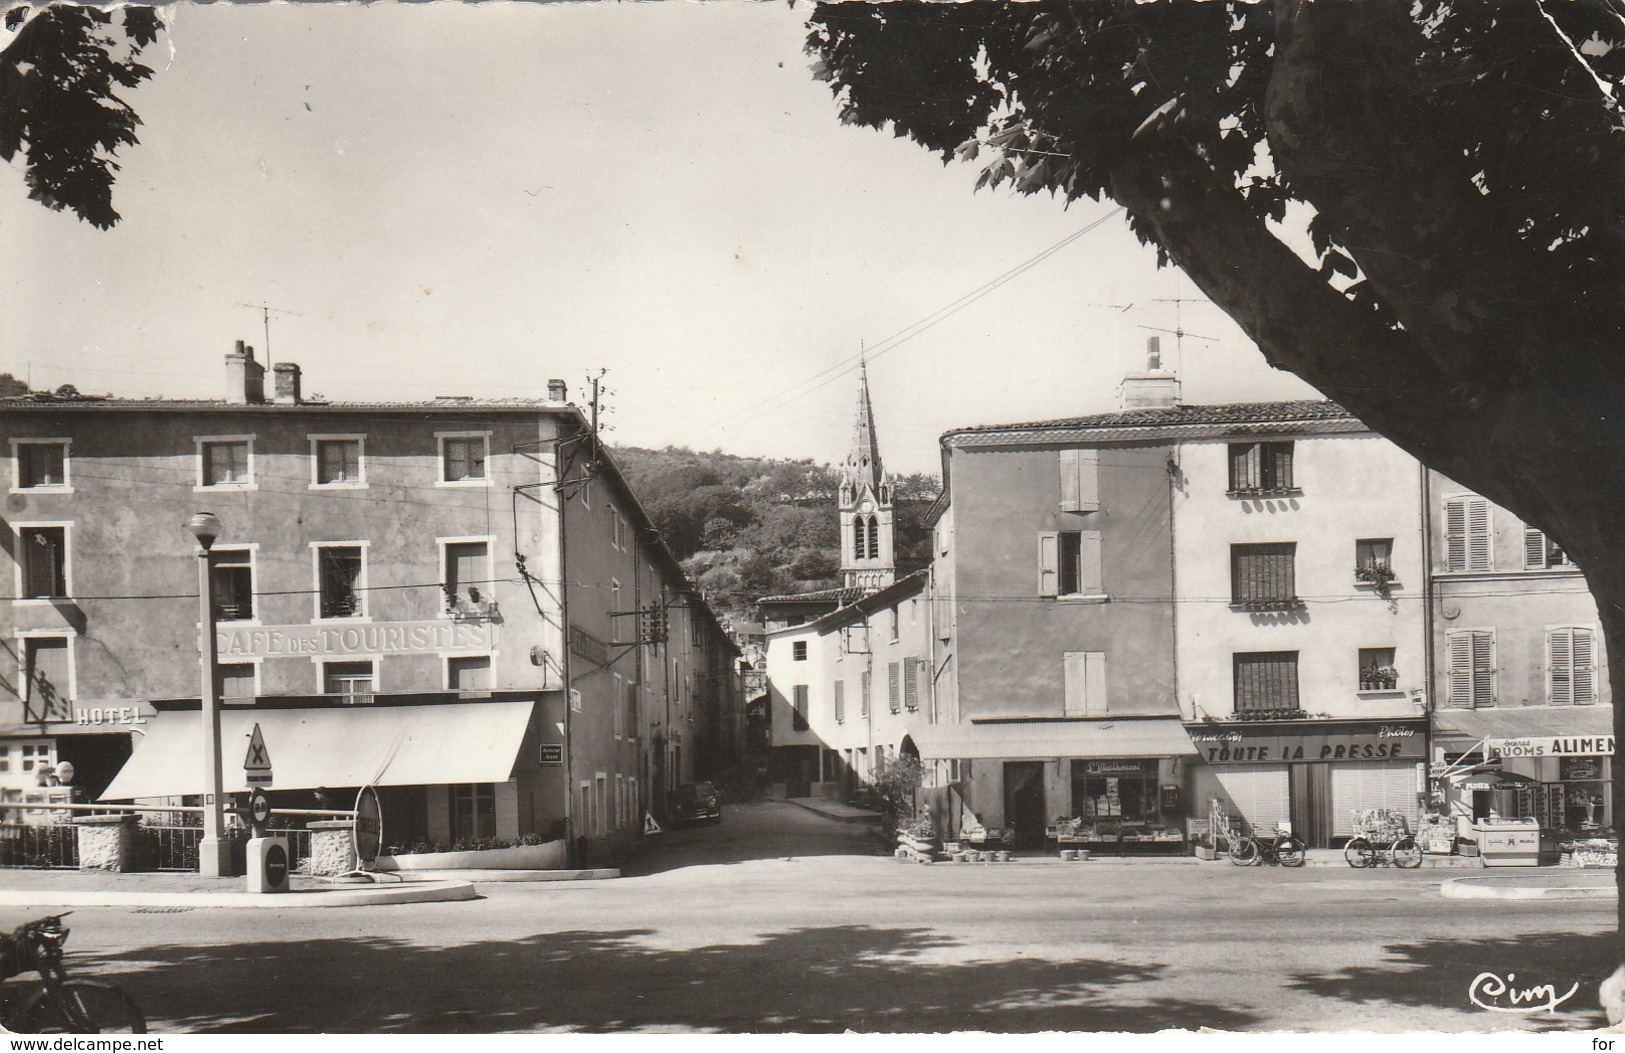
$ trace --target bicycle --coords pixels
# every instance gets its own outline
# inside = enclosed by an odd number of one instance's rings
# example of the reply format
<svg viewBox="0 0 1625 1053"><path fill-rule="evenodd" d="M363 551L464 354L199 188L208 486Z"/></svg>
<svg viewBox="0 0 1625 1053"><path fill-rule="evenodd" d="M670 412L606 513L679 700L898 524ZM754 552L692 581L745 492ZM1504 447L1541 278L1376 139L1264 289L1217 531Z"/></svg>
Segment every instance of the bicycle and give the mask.
<svg viewBox="0 0 1625 1053"><path fill-rule="evenodd" d="M1345 859L1351 867L1358 869L1381 865L1390 865L1405 869L1414 869L1421 866L1423 854L1421 847L1408 832L1403 817L1388 809L1358 810L1354 812L1355 835L1346 845L1344 851Z"/></svg>
<svg viewBox="0 0 1625 1053"><path fill-rule="evenodd" d="M1254 834L1243 835L1233 832L1229 839L1229 858L1232 863L1241 866L1251 866L1265 863L1287 867L1302 867L1306 860L1306 847L1304 843L1292 836L1288 829L1278 829L1274 840L1265 840Z"/></svg>
<svg viewBox="0 0 1625 1053"><path fill-rule="evenodd" d="M9 938L0 935L0 980L37 970L43 983L20 1002L0 994L0 1026L15 1033L123 1033L144 1034L147 1030L144 1016L134 1000L116 984L100 980L68 978L63 963L63 947L70 930L61 925L65 914L41 918L18 927Z"/></svg>

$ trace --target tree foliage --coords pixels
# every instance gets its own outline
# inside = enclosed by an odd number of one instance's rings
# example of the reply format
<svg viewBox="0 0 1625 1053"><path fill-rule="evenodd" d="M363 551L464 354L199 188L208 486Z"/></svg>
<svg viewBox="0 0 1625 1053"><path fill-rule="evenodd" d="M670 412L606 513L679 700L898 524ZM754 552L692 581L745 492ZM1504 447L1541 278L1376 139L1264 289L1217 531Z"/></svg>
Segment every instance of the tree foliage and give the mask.
<svg viewBox="0 0 1625 1053"><path fill-rule="evenodd" d="M111 197L118 149L138 143L135 130L142 120L117 92L135 88L154 71L138 60L143 50L155 42L162 25L152 7L125 7L115 11L67 5L13 6L5 15L6 44L0 54L0 157L10 163L21 152L29 197L54 210L67 209L98 228L109 228L120 219Z"/></svg>

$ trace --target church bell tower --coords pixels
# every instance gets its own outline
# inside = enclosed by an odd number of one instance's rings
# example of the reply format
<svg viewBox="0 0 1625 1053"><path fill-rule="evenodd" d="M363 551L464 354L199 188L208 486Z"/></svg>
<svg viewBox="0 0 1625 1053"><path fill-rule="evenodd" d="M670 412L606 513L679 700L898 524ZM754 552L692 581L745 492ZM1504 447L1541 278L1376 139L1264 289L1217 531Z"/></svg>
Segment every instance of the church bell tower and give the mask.
<svg viewBox="0 0 1625 1053"><path fill-rule="evenodd" d="M838 502L840 519L842 555L841 575L843 586L874 592L891 585L895 579L893 483L883 470L874 425L865 361L860 366L860 386L854 444L842 467Z"/></svg>

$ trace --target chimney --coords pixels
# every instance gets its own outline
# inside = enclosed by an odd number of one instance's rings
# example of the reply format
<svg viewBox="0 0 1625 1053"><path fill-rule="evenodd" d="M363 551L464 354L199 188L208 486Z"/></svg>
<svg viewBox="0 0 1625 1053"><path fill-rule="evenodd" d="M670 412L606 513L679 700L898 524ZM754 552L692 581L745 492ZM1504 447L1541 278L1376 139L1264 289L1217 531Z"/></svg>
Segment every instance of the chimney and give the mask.
<svg viewBox="0 0 1625 1053"><path fill-rule="evenodd" d="M561 379L550 379L547 384L547 396L550 401L565 403L568 399L568 391L565 381Z"/></svg>
<svg viewBox="0 0 1625 1053"><path fill-rule="evenodd" d="M227 388L226 401L231 404L259 404L264 402L264 366L255 361L252 347L245 346L244 341L238 339L235 343L235 350L226 356Z"/></svg>
<svg viewBox="0 0 1625 1053"><path fill-rule="evenodd" d="M1179 380L1176 374L1163 369L1159 337L1151 336L1147 344L1147 369L1143 372L1126 374L1119 387L1121 408L1128 409L1169 407L1179 405L1181 400Z"/></svg>
<svg viewBox="0 0 1625 1053"><path fill-rule="evenodd" d="M301 369L297 364L289 362L280 362L273 365L274 383L274 401L278 404L297 404L301 402Z"/></svg>

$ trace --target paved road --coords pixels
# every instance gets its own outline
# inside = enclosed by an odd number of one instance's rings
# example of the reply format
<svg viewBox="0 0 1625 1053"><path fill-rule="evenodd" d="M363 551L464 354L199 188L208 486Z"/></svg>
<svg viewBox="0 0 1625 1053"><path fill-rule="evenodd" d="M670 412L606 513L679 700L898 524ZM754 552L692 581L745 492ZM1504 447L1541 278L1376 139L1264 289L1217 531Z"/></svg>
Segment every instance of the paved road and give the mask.
<svg viewBox="0 0 1625 1053"><path fill-rule="evenodd" d="M623 880L552 885L485 885L485 899L468 903L283 912L82 910L74 915L76 959L132 989L156 1024L166 1029L269 1032L702 1031L1151 1031L1167 1028L1471 1031L1506 1025L1568 1029L1601 1026L1594 986L1606 974L1613 929L1612 901L1535 902L1443 900L1437 886L1453 873L1259 868L1164 863L916 866L892 861L861 826L838 823L777 802L729 808L722 826L667 832ZM1468 986L1483 971L1582 989L1555 1014L1497 1016L1468 1003Z"/></svg>

